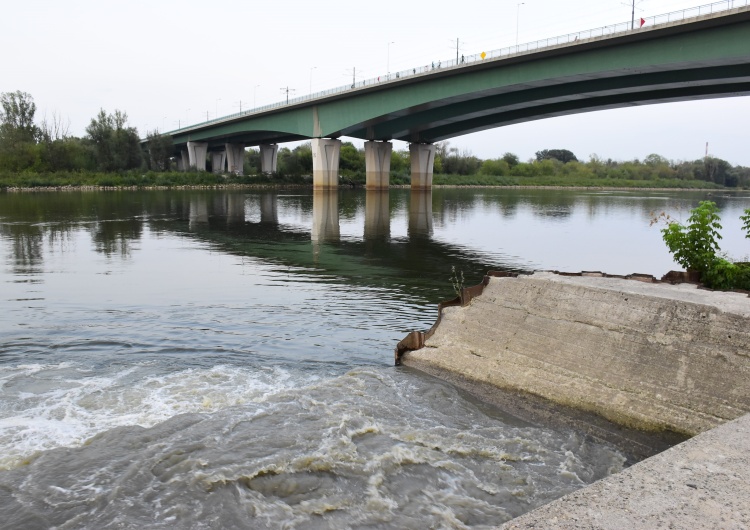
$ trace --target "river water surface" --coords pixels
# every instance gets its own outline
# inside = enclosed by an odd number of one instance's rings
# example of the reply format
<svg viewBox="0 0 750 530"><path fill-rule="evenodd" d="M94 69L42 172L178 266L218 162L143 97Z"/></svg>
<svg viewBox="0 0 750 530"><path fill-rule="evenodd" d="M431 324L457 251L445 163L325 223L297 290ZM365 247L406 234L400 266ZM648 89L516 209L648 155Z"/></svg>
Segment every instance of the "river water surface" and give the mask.
<svg viewBox="0 0 750 530"><path fill-rule="evenodd" d="M407 332L431 327L439 300L452 298L451 267L464 274L466 285L478 283L486 270L598 270L619 274L638 272L658 275L676 267L649 218L664 210L683 217L706 193L435 189L432 193L344 191L314 194L309 190L97 192L0 194L0 527L14 528L489 528L623 468L626 456L581 434L528 424L417 371L393 367L393 347ZM738 258L750 252L738 218L750 202L748 193L714 198L723 210L723 249Z"/></svg>

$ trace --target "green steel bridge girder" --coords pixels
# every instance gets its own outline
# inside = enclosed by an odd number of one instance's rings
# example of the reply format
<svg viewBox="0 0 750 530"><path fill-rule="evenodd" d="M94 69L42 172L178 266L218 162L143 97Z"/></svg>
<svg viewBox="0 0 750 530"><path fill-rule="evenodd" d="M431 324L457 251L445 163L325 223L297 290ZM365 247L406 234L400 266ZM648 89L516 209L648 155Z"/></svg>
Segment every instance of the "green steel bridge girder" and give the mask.
<svg viewBox="0 0 750 530"><path fill-rule="evenodd" d="M212 149L231 141L254 145L314 138L347 136L367 140L403 140L408 142L429 143L485 129L548 117L643 104L746 95L750 94L750 9L738 13L628 33L617 37L603 38L498 60L494 60L353 90L307 102L181 130L172 134L176 147L190 141L206 141Z"/></svg>

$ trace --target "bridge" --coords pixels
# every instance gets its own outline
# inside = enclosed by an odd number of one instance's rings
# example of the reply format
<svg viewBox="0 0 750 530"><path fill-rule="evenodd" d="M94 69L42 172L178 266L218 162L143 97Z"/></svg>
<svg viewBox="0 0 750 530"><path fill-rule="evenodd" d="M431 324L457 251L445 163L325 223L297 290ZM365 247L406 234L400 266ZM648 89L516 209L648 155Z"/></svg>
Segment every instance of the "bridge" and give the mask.
<svg viewBox="0 0 750 530"><path fill-rule="evenodd" d="M430 189L436 142L469 133L544 118L636 105L750 95L750 0L729 0L649 18L641 28L633 28L631 23L590 30L416 68L365 81L356 81L351 85L231 115L171 131L179 168L204 170L209 152L214 170L242 171L245 147L259 145L263 172L275 172L278 143L310 139L313 152L313 182L315 189L338 187L339 152L343 136L365 140L366 180L367 189L388 188L392 139L410 142L412 189Z"/></svg>

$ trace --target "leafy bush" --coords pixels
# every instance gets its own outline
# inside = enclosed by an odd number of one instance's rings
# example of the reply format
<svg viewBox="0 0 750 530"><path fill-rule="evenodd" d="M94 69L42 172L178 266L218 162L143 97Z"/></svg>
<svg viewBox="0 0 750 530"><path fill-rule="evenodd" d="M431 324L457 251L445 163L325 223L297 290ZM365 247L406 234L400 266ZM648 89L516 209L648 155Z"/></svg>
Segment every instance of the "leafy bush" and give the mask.
<svg viewBox="0 0 750 530"><path fill-rule="evenodd" d="M722 238L719 232L721 227L717 204L711 201L701 201L698 207L692 210L686 226L662 214L668 225L662 229L662 236L675 260L687 270L699 272L702 282L708 287L721 290L738 289L750 290L750 263L734 263L716 254L721 250L717 241ZM744 222L743 228L748 232L746 236L750 238L750 208L741 218Z"/></svg>

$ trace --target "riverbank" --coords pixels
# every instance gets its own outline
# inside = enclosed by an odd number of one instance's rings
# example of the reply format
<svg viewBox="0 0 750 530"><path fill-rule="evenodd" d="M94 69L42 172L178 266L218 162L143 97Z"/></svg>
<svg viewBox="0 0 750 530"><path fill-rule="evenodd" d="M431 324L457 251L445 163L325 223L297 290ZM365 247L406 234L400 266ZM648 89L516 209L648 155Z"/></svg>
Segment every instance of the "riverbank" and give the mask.
<svg viewBox="0 0 750 530"><path fill-rule="evenodd" d="M464 295L464 306L442 308L437 324L416 343L419 348L407 345L397 352L397 364L433 367L503 389L539 396L553 403L596 414L622 426L650 432L671 432L692 436L750 412L750 298L747 294L699 289L694 284L658 282L650 276L608 277L597 272L568 275L539 271L531 275L513 275L486 278L484 288L474 296Z"/></svg>
<svg viewBox="0 0 750 530"><path fill-rule="evenodd" d="M547 273L487 277L482 285L463 290L462 298L441 307L437 323L427 333L412 333L397 346L396 362L442 378L520 417L580 429L597 439L605 439L628 452L643 455L657 436L693 437L624 471L508 523L505 528L618 528L655 527L659 523L695 528L728 527L729 522L747 524L750 519L750 504L745 476L750 472L749 443L750 415L750 298L747 293L709 291L687 283L673 285L646 275L611 277L599 273L563 274Z"/></svg>
<svg viewBox="0 0 750 530"><path fill-rule="evenodd" d="M313 189L312 184L278 183L258 183L254 184L221 184L175 185L131 186L98 186L94 185L62 186L8 187L4 188L0 187L0 192L14 193L45 192L113 191L184 190L225 190L282 189L286 188L295 189ZM731 188L680 188L658 187L629 187L607 186L537 186L527 185L505 186L471 185L433 185L433 189L471 189L550 190L589 191L605 190L610 191L702 191L726 193L734 193L746 191L741 189ZM410 189L411 185L391 185L388 189ZM351 189L351 186L341 186L340 189Z"/></svg>
<svg viewBox="0 0 750 530"><path fill-rule="evenodd" d="M235 189L266 187L312 187L312 177L308 175L219 175L208 172L157 172L149 171L116 173L78 172L0 174L0 191L45 191L90 190L175 189ZM433 180L433 188L462 188L471 189L492 188L515 189L563 189L576 190L599 189L628 190L682 190L741 191L742 187L726 187L702 180L594 178L572 175L564 177L537 176L527 177L489 177L484 175L468 176L436 174ZM365 183L363 178L341 178L341 188L363 188ZM403 178L391 177L391 188L410 188L410 182Z"/></svg>

